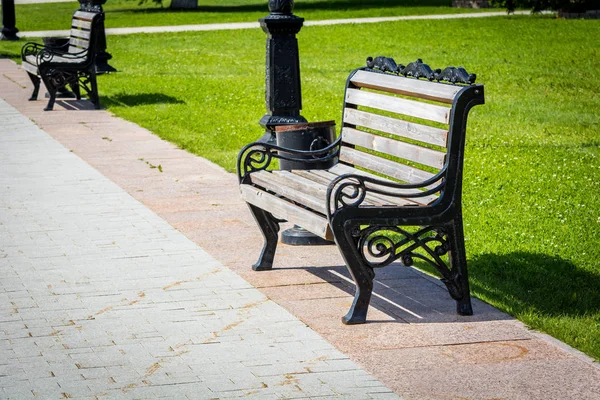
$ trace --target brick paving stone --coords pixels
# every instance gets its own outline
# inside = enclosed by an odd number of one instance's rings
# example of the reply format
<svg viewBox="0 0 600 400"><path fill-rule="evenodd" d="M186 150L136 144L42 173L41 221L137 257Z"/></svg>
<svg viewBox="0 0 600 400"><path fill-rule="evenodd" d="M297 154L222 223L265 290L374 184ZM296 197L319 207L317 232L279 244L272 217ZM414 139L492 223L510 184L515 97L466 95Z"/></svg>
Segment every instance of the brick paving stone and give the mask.
<svg viewBox="0 0 600 400"><path fill-rule="evenodd" d="M324 396L367 398L373 390L398 397L302 323L241 278L223 266L191 241L61 145L0 99L0 119L7 122L0 129L0 157L3 163L0 184L3 194L0 198L0 346L0 397L11 398L213 398L301 398ZM357 386L357 382L368 382L370 386Z"/></svg>

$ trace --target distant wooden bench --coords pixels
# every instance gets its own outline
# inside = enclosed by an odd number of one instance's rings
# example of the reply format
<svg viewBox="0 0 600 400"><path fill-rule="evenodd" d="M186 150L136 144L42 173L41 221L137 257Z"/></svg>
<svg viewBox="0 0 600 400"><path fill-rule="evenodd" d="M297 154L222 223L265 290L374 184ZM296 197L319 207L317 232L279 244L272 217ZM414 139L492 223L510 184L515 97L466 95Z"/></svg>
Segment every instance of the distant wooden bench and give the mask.
<svg viewBox="0 0 600 400"><path fill-rule="evenodd" d="M373 286L374 268L385 266L399 259L406 267L412 265L415 259L423 260L437 269L452 298L457 301L457 312L462 315L472 315L464 241L461 205L462 176L467 116L473 106L484 103L484 87L474 84L475 75L470 75L462 68L450 67L433 71L419 60L406 66L396 64L392 58L367 59L367 67L358 69L351 73L347 81L341 132L336 142L324 149L310 152L295 151L264 143L253 143L242 149L238 158L238 172L242 197L247 203L265 238L265 243L257 263L252 268L256 270L272 269L280 222L289 221L323 238L335 241L357 286L353 305L342 321L347 324L356 324L365 322ZM323 170L266 170L274 158L319 163L334 159L333 167Z"/></svg>
<svg viewBox="0 0 600 400"><path fill-rule="evenodd" d="M24 45L21 52L22 58L22 65L28 74L34 85L33 92L29 100L37 100L41 77L49 93L49 100L44 110L52 110L55 102L57 91L67 85L71 87L78 100L81 99L80 87L85 90L96 109L100 108L95 67L96 48L99 22L105 17L103 13L90 12L78 10L73 14L69 42L63 47L52 47L30 42Z"/></svg>

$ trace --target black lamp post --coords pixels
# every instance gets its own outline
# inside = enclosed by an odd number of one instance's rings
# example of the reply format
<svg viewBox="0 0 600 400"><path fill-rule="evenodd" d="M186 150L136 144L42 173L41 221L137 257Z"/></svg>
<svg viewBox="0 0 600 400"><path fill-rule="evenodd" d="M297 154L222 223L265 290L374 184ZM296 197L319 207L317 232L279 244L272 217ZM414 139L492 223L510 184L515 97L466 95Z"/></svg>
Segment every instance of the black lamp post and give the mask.
<svg viewBox="0 0 600 400"><path fill-rule="evenodd" d="M301 30L304 19L293 14L294 0L268 0L270 14L259 20L262 30L267 34L266 51L266 83L265 92L267 113L260 119L260 123L267 131L261 140L274 143L282 147L299 150L310 150L315 141L314 130L299 125L308 125L306 119L299 114L302 107L298 42L295 35ZM297 226L282 232L281 241L286 244L295 245L318 245L331 243ZM280 160L280 166L281 170L300 169L309 169L316 164ZM276 134L276 127L289 126L290 130L285 132L280 129Z"/></svg>
<svg viewBox="0 0 600 400"><path fill-rule="evenodd" d="M270 11L269 15L259 20L262 29L268 35L266 46L266 102L267 114L260 120L260 124L267 129L266 139L271 141L275 139L275 127L281 125L291 125L308 122L299 114L302 107L298 44L296 35L302 27L304 19L292 14L294 0L269 0L268 5Z"/></svg>
<svg viewBox="0 0 600 400"><path fill-rule="evenodd" d="M15 8L14 0L1 0L2 12L2 27L0 36L0 40L20 40L16 33L19 31L16 27L16 23Z"/></svg>
<svg viewBox="0 0 600 400"><path fill-rule="evenodd" d="M102 19L98 30L97 47L98 51L96 54L96 73L101 74L111 72L116 72L116 69L108 64L108 60L112 59L112 55L106 51L106 37L104 25L104 19ZM80 9L84 11L103 13L102 5L106 3L107 0L78 0L80 3Z"/></svg>

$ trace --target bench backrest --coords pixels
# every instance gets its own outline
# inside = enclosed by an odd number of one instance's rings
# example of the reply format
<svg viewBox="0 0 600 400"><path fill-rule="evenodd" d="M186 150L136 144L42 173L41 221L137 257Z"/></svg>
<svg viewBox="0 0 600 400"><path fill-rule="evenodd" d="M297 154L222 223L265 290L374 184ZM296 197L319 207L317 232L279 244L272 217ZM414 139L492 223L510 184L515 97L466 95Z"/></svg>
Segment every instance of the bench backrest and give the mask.
<svg viewBox="0 0 600 400"><path fill-rule="evenodd" d="M417 184L430 180L438 174L440 179L428 184L419 190L424 191L437 187L441 188L433 196L429 195L414 199L417 203L426 204L432 203L449 191L456 195L456 189L460 200L465 128L468 111L474 104L483 104L483 85L458 85L408 77L367 67L354 71L347 80L341 137L340 163L352 165L392 180L404 183Z"/></svg>
<svg viewBox="0 0 600 400"><path fill-rule="evenodd" d="M70 35L68 52L73 54L78 53L89 48L95 48L96 37L97 33L97 27L99 20L104 16L100 13L81 11L76 11L73 15Z"/></svg>

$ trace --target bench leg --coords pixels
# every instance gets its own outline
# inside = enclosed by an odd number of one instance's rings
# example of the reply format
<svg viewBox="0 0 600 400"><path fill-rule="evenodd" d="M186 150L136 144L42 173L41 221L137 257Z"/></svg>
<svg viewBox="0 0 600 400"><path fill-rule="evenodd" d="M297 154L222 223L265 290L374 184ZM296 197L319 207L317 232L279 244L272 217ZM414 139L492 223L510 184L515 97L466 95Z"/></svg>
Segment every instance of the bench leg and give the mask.
<svg viewBox="0 0 600 400"><path fill-rule="evenodd" d="M468 278L466 254L464 242L464 234L463 230L462 217L459 215L451 224L448 230L450 249L449 259L451 270L454 276L454 281L459 290L462 295L460 299L456 299L457 307L457 313L461 315L473 315Z"/></svg>
<svg viewBox="0 0 600 400"><path fill-rule="evenodd" d="M40 68L39 72L41 76L41 78L45 85L48 91L49 99L44 111L49 111L53 110L53 107L55 102L58 89L53 83L50 75L50 71Z"/></svg>
<svg viewBox="0 0 600 400"><path fill-rule="evenodd" d="M250 204L248 205L265 239L264 245L258 260L256 264L253 265L252 269L256 271L271 270L278 241L279 224L276 219L272 214Z"/></svg>
<svg viewBox="0 0 600 400"><path fill-rule="evenodd" d="M48 89L49 99L44 111L52 111L56 99L57 89L58 88L52 87L48 87L48 85L46 85Z"/></svg>
<svg viewBox="0 0 600 400"><path fill-rule="evenodd" d="M95 67L92 67L92 70L90 74L90 78L91 92L89 93L91 102L94 104L95 109L100 109L99 95L98 93L97 80L96 76Z"/></svg>
<svg viewBox="0 0 600 400"><path fill-rule="evenodd" d="M79 82L78 81L74 83L70 83L69 85L72 91L75 95L77 100L81 100L81 92L79 84Z"/></svg>
<svg viewBox="0 0 600 400"><path fill-rule="evenodd" d="M34 86L34 88L31 96L28 101L33 101L37 100L40 86L40 77L36 75L29 72L28 73L28 74Z"/></svg>
<svg viewBox="0 0 600 400"><path fill-rule="evenodd" d="M358 243L352 235L353 227L349 225L336 224L335 220L331 225L336 243L348 269L356 285L354 301L347 314L342 318L342 322L347 325L361 324L366 322L367 313L373 288L373 280L375 275L373 269L365 263L358 247Z"/></svg>

